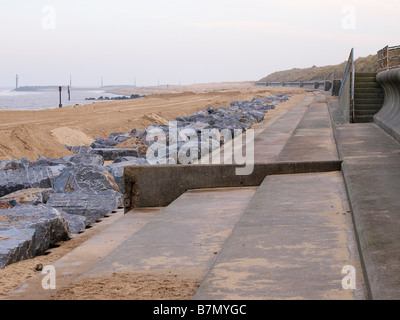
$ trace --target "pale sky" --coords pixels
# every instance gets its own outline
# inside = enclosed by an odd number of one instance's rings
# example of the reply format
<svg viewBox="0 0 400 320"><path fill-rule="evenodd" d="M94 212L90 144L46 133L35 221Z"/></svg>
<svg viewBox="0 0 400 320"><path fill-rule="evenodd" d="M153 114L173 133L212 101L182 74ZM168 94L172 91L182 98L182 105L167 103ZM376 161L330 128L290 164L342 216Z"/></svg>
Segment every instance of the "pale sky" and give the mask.
<svg viewBox="0 0 400 320"><path fill-rule="evenodd" d="M275 0L149 0L143 1L129 0L0 0L0 87L15 87L15 74L19 75L20 85L67 85L71 74L73 86L100 86L102 76L105 85L126 84L142 86L162 84L186 84L210 82L257 80L271 73L280 70L337 64L346 60L353 46L357 57L373 54L385 46L400 45L400 0Z"/></svg>

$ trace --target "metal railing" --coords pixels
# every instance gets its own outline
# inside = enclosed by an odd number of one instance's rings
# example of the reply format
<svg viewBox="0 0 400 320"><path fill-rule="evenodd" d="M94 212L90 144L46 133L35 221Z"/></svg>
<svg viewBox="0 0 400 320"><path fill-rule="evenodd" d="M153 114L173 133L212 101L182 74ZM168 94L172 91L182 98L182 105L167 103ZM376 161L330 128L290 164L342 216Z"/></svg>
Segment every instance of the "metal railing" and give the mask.
<svg viewBox="0 0 400 320"><path fill-rule="evenodd" d="M355 84L355 75L354 52L354 48L352 48L349 57L344 74L339 92L339 100L343 115L347 118L347 110L349 113L349 122L354 122L355 116L354 98Z"/></svg>
<svg viewBox="0 0 400 320"><path fill-rule="evenodd" d="M391 46L393 47L386 46L386 47L382 49L377 52L378 60L378 70L380 71L384 71L400 67L400 46Z"/></svg>

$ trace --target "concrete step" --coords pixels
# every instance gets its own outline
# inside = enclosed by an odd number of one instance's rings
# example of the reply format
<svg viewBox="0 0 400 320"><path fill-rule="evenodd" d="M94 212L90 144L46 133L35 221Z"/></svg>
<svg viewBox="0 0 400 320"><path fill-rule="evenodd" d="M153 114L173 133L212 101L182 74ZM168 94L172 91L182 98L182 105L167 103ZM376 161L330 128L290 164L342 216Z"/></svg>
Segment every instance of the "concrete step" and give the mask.
<svg viewBox="0 0 400 320"><path fill-rule="evenodd" d="M375 105L370 105L360 104L356 103L355 105L355 109L356 111L360 110L371 111L377 112L381 109L382 105L381 104Z"/></svg>
<svg viewBox="0 0 400 320"><path fill-rule="evenodd" d="M358 116L372 116L374 115L379 111L375 110L371 110L359 109L356 107L355 111L355 115Z"/></svg>
<svg viewBox="0 0 400 320"><path fill-rule="evenodd" d="M381 108L383 105L384 99L380 99L382 98L378 99L355 99L355 103L360 106L375 106Z"/></svg>
<svg viewBox="0 0 400 320"><path fill-rule="evenodd" d="M381 89L380 85L375 81L373 82L355 82L355 89L362 88L374 88Z"/></svg>
<svg viewBox="0 0 400 320"><path fill-rule="evenodd" d="M377 93L374 92L370 93L355 93L354 98L357 99L384 99L384 94L383 92Z"/></svg>
<svg viewBox="0 0 400 320"><path fill-rule="evenodd" d="M203 300L233 300L252 299L256 300L293 299L364 299L365 295L363 277L349 210L343 181L340 172L327 173L269 176L264 181L257 191L245 212L230 236L211 269L195 294L194 299ZM351 264L356 269L356 290L343 290L342 284L343 274L341 274L343 267Z"/></svg>
<svg viewBox="0 0 400 320"><path fill-rule="evenodd" d="M356 115L355 119L355 123L372 123L373 121L373 115Z"/></svg>
<svg viewBox="0 0 400 320"><path fill-rule="evenodd" d="M376 77L363 77L361 78L355 78L355 84L361 84L372 83L376 82Z"/></svg>
<svg viewBox="0 0 400 320"><path fill-rule="evenodd" d="M383 91L381 88L367 88L362 87L358 88L355 88L355 94L362 94L366 93L369 94L376 93L380 94L384 92Z"/></svg>
<svg viewBox="0 0 400 320"><path fill-rule="evenodd" d="M364 72L356 72L355 75L356 78L365 78L376 77L377 73L373 72L368 72L370 73Z"/></svg>

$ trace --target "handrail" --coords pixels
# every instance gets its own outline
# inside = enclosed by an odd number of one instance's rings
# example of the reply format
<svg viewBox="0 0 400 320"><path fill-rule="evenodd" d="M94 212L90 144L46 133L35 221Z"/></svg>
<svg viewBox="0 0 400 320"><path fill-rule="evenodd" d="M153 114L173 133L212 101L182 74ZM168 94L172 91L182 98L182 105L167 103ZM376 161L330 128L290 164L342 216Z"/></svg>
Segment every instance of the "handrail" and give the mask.
<svg viewBox="0 0 400 320"><path fill-rule="evenodd" d="M392 69L400 67L400 46L387 46L377 52L378 60L378 70L382 72L383 71Z"/></svg>
<svg viewBox="0 0 400 320"><path fill-rule="evenodd" d="M352 48L349 56L345 71L342 79L341 86L339 92L339 96L340 98L344 89L345 83L350 71L350 69L354 63L354 59L353 56L354 52L354 48Z"/></svg>
<svg viewBox="0 0 400 320"><path fill-rule="evenodd" d="M341 86L339 92L339 99L341 99L341 97L345 88L348 79L350 76L350 102L349 100L350 106L350 122L354 122L355 114L354 102L355 78L355 74L354 53L354 48L352 48L349 57L343 77L341 84Z"/></svg>

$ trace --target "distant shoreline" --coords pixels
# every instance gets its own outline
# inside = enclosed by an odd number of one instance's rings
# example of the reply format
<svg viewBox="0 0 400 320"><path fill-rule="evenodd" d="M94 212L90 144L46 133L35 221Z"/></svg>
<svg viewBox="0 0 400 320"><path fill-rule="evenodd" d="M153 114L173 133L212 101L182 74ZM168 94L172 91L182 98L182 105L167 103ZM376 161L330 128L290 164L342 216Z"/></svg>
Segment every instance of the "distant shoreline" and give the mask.
<svg viewBox="0 0 400 320"><path fill-rule="evenodd" d="M60 86L23 86L18 88L10 89L10 91L21 92L25 92L46 91L58 91ZM71 87L71 90L80 91L105 91L108 89L105 87L96 87L98 88L92 87ZM63 91L67 90L68 86L61 86L61 87Z"/></svg>

